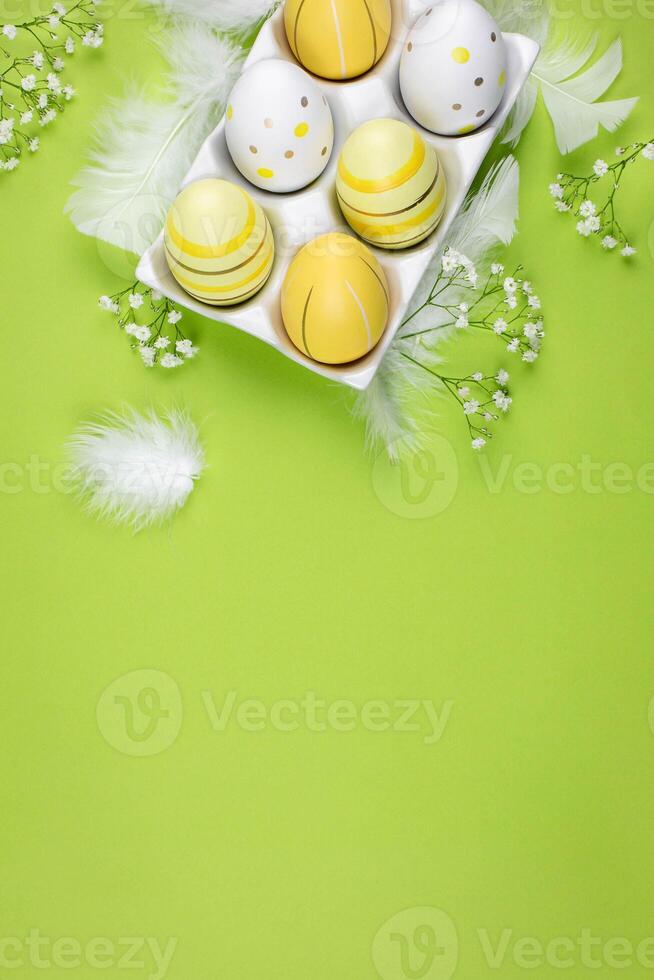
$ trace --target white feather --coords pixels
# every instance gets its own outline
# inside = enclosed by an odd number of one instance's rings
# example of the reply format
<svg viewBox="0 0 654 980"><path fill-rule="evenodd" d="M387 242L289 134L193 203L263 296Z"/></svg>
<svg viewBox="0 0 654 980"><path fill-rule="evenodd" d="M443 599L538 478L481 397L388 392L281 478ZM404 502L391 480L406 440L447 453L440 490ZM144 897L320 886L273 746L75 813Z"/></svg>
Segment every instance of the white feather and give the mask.
<svg viewBox="0 0 654 980"><path fill-rule="evenodd" d="M622 68L622 45L620 39L616 40L603 55L582 73L578 74L594 56L598 41L597 36L585 41L569 35L560 43L545 43L527 84L521 93L509 117L503 139L505 143L515 146L534 112L539 89L554 126L557 143L561 153L568 153L597 136L600 125L612 132L625 121L638 100L634 98L602 102L598 101L618 77ZM524 22L524 9L519 5L506 8L504 21L500 18L503 29L530 31ZM542 44L546 20L542 16L537 22L535 32ZM495 0L499 5L503 0Z"/></svg>
<svg viewBox="0 0 654 980"><path fill-rule="evenodd" d="M159 524L183 507L204 467L204 456L196 428L185 411L172 411L161 419L152 410L143 416L131 409L125 409L122 414L107 412L96 421L82 424L66 445L70 469L71 487L75 490L89 512L118 524L129 524L137 531L152 524Z"/></svg>
<svg viewBox="0 0 654 980"><path fill-rule="evenodd" d="M493 166L484 179L478 191L469 198L453 223L448 236L448 243L451 248L461 252L475 262L487 252L499 244L508 245L515 235L519 211L519 196L520 174L519 166L514 157L508 156Z"/></svg>
<svg viewBox="0 0 654 980"><path fill-rule="evenodd" d="M203 22L222 32L234 32L241 33L266 18L278 4L278 0L141 0L145 5L153 7L172 17L184 17Z"/></svg>
<svg viewBox="0 0 654 980"><path fill-rule="evenodd" d="M447 322L450 318L439 309L431 308L421 312L399 331L369 388L358 396L355 405L355 415L365 421L367 443L371 450L383 448L392 461L423 448L428 437L428 427L434 416L433 400L442 396L432 376L416 364L415 359L434 369L441 361L440 352L443 344L452 333L453 328L447 327L419 337L406 337L421 329ZM470 196L450 229L447 245L464 254L479 266L489 259L491 251L500 244L508 245L514 236L519 212L519 165L511 155L496 164L485 177L478 191ZM442 253L438 252L410 305L415 309L425 301L438 274ZM451 304L459 302L453 289L440 297L441 302Z"/></svg>
<svg viewBox="0 0 654 980"><path fill-rule="evenodd" d="M167 103L154 102L141 91L133 90L122 100L113 102L99 122L89 164L73 181L78 189L67 202L66 210L79 230L140 256L155 239L163 224L166 213L203 141L220 118L243 57L239 49L197 23L189 22L174 27L160 42L172 62L166 85L174 97Z"/></svg>
<svg viewBox="0 0 654 980"><path fill-rule="evenodd" d="M620 73L623 61L621 40L617 39L593 65L580 75L570 77L574 72L558 58L552 66L546 56L536 67L532 75L541 83L541 89L546 106L554 124L558 147L561 153L567 153L596 137L601 125L611 133L625 121L637 102L636 98L602 102L597 101L608 89ZM574 65L579 61L572 50L569 61Z"/></svg>

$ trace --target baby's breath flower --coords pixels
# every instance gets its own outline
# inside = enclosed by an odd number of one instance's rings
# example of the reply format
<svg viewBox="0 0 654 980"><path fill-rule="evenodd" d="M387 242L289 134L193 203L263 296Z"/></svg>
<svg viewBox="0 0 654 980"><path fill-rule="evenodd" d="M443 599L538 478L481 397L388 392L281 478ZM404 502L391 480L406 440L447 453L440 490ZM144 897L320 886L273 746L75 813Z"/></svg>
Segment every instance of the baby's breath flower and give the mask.
<svg viewBox="0 0 654 980"><path fill-rule="evenodd" d="M458 329L465 329L469 323L467 315L460 315L455 322L455 327Z"/></svg>
<svg viewBox="0 0 654 980"><path fill-rule="evenodd" d="M532 363L536 361L539 355L537 351L533 350L529 350L524 352L522 356L522 360L527 363Z"/></svg>
<svg viewBox="0 0 654 980"><path fill-rule="evenodd" d="M195 357L199 351L199 348L193 346L191 340L187 339L178 340L175 345L177 353L189 359Z"/></svg>
<svg viewBox="0 0 654 980"><path fill-rule="evenodd" d="M5 145L11 141L13 137L14 119L12 118L8 118L4 119L0 119L0 145Z"/></svg>
<svg viewBox="0 0 654 980"><path fill-rule="evenodd" d="M476 286L468 286L470 272L478 276L472 262L456 250L446 249L441 258L441 269L424 303L404 321L398 343L401 354L435 378L456 402L468 425L471 441L478 448L482 448L493 435L488 426L498 421L512 406L512 398L508 390L509 374L503 369L489 376L478 370L464 377L447 377L434 369L438 361L432 358L423 363L420 355L436 353L429 343L444 328L466 324L467 328L485 330L491 336L503 337L509 351L520 355L540 348L544 335L542 319L533 320L533 310L541 306L530 282L519 275L521 268L516 269L514 275L505 277L504 267L498 263L493 264L488 275ZM409 332L405 328L420 312L433 308L439 312L437 322L431 327L422 326ZM511 309L520 308L510 315L498 318L497 311L503 302ZM477 292L470 302L460 302L464 290L468 295L471 288ZM175 343L176 352L184 354L185 344Z"/></svg>
<svg viewBox="0 0 654 980"><path fill-rule="evenodd" d="M21 83L21 87L25 92L29 92L34 90L36 86L36 78L34 74L30 74L22 78Z"/></svg>
<svg viewBox="0 0 654 980"><path fill-rule="evenodd" d="M654 161L654 140L644 142L635 142L627 148L619 146L615 152L618 161L610 165L603 159L596 160L589 175L558 174L557 181L555 195L555 205L559 211L569 211L577 215L576 230L584 238L597 234L603 248L610 252L620 247L622 254L631 255L629 242L617 216L615 203L624 174L640 155ZM589 194L594 187L593 196L604 189L604 201L591 200ZM613 179L603 181L607 175Z"/></svg>
<svg viewBox="0 0 654 980"><path fill-rule="evenodd" d="M486 440L482 437L476 437L471 443L473 450L478 451L482 450L487 444Z"/></svg>
<svg viewBox="0 0 654 980"><path fill-rule="evenodd" d="M11 24L5 24L2 29L2 35L9 40L14 40L17 35L17 29L15 25Z"/></svg>
<svg viewBox="0 0 654 980"><path fill-rule="evenodd" d="M54 121L57 115L57 111L51 108L44 113L40 118L40 125L43 127Z"/></svg>
<svg viewBox="0 0 654 980"><path fill-rule="evenodd" d="M40 141L39 137L34 137L29 140L28 147L29 145L29 150L33 153L37 152L40 146Z"/></svg>
<svg viewBox="0 0 654 980"><path fill-rule="evenodd" d="M182 333L178 325L181 315L172 302L156 292L148 289L138 282L134 282L130 287L112 296L104 295L99 298L99 308L117 314L119 327L137 342L131 348L137 351L146 367L158 365L169 368L175 368L197 355L198 349ZM173 338L163 333L167 323L174 328ZM170 348L173 343L175 352Z"/></svg>
<svg viewBox="0 0 654 980"><path fill-rule="evenodd" d="M504 413L507 413L512 403L512 400L504 390L499 389L493 393L492 399L497 408Z"/></svg>
<svg viewBox="0 0 654 980"><path fill-rule="evenodd" d="M64 46L66 54L71 55L75 52L75 43L72 37L67 37Z"/></svg>
<svg viewBox="0 0 654 980"><path fill-rule="evenodd" d="M31 64L39 71L43 68L44 64L44 55L42 51L35 51L30 59Z"/></svg>
<svg viewBox="0 0 654 980"><path fill-rule="evenodd" d="M628 244L623 247L621 251L621 255L625 257L629 257L635 254L637 250Z"/></svg>
<svg viewBox="0 0 654 980"><path fill-rule="evenodd" d="M153 367L155 363L155 356L156 358L155 350L149 346L141 345L139 348L139 352L142 359L144 363L147 367Z"/></svg>
<svg viewBox="0 0 654 980"><path fill-rule="evenodd" d="M552 197L556 199L562 199L564 191L562 186L558 182L549 184L549 191Z"/></svg>
<svg viewBox="0 0 654 980"><path fill-rule="evenodd" d="M170 353L165 353L162 358L160 362L162 367L169 369L175 368L183 364L183 359L174 354Z"/></svg>
<svg viewBox="0 0 654 980"><path fill-rule="evenodd" d="M48 95L45 93L43 93L38 96L37 103L39 109L43 109L47 108L48 104Z"/></svg>

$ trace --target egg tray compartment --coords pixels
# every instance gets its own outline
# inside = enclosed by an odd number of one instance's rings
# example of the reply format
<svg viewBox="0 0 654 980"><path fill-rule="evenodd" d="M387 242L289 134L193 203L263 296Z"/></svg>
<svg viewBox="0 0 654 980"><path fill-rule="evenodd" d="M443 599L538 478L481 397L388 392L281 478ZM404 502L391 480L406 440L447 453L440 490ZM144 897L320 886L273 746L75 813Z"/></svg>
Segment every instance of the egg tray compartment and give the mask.
<svg viewBox="0 0 654 980"><path fill-rule="evenodd" d="M242 186L266 211L275 235L276 254L272 274L263 289L247 302L234 307L214 307L193 299L172 277L165 258L163 232L143 256L136 272L139 280L167 296L181 306L251 334L317 374L362 391L371 383L395 334L410 311L409 304L436 251L445 244L447 233L491 146L522 89L540 51L535 41L518 34L504 34L508 59L505 92L499 108L484 126L467 136L439 137L424 129L407 113L399 89L399 61L409 28L430 4L416 0L392 0L393 24L391 39L382 60L366 75L349 81L335 82L311 76L328 99L334 116L335 140L330 162L321 176L308 187L294 193L277 194L252 186L237 170L226 146L224 118L204 143L182 186L206 177L221 177ZM281 317L280 293L289 265L300 248L317 236L337 229L355 235L347 224L338 205L335 186L338 160L343 144L352 131L367 120L389 117L410 123L437 152L447 177L447 204L440 225L427 240L405 251L390 251L370 246L386 273L390 291L389 321L381 341L370 353L356 362L337 366L319 364L301 353L288 338ZM265 59L278 58L298 64L287 42L281 6L262 28L243 67Z"/></svg>

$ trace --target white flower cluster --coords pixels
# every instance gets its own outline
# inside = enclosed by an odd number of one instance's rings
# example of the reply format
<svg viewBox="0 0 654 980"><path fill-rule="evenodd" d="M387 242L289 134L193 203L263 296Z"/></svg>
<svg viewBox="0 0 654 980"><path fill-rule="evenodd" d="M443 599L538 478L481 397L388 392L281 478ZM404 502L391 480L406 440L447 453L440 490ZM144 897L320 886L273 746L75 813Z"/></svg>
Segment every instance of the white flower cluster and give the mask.
<svg viewBox="0 0 654 980"><path fill-rule="evenodd" d="M483 449L492 435L489 426L509 411L513 403L508 391L509 373L502 369L494 376L486 376L481 370L463 379L441 378L446 388L455 398L461 407L468 426L472 448L476 451Z"/></svg>
<svg viewBox="0 0 654 980"><path fill-rule="evenodd" d="M138 352L145 366L150 367L157 365L166 369L174 369L196 356L199 351L184 335L178 325L182 319L182 314L158 291L147 289L137 282L125 290L112 296L104 295L99 298L99 305L101 309L118 317L118 326L134 339L133 349ZM174 328L174 336L169 336L170 328Z"/></svg>
<svg viewBox="0 0 654 980"><path fill-rule="evenodd" d="M40 139L27 129L33 123L45 127L54 122L75 94L74 87L62 82L60 76L65 68L65 57L74 54L76 38L91 47L99 47L103 38L103 26L95 21L94 11L99 0L69 0L68 7L59 2L55 3L50 13L38 16L21 24L6 24L0 30L0 41L15 42L20 38L31 47L36 40L39 47L31 52L22 44L17 44L6 50L0 43L0 58L4 57L6 63L0 66L0 83L4 82L11 92L11 97L0 88L2 107L0 123L0 169L7 171L16 169L24 152L36 153L40 147Z"/></svg>
<svg viewBox="0 0 654 980"><path fill-rule="evenodd" d="M602 247L607 251L619 250L623 257L628 258L636 254L636 250L630 243L616 215L616 200L625 170L641 156L647 160L654 160L654 140L644 143L634 143L628 148L618 146L615 152L618 161L611 165L603 159L596 159L590 176L576 176L572 174L558 174L555 182L549 185L549 192L554 200L555 208L562 213L572 212L579 219L576 224L577 233L584 238L599 237ZM590 186L606 191L606 200L601 206L589 197Z"/></svg>

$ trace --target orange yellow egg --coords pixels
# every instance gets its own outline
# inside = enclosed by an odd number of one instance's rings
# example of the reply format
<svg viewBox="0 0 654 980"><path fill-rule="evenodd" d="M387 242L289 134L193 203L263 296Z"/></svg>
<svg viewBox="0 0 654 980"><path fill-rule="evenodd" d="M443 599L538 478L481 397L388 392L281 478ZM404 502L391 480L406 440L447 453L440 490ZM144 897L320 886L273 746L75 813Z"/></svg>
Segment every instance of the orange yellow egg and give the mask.
<svg viewBox="0 0 654 980"><path fill-rule="evenodd" d="M379 342L387 325L389 310L389 287L384 271L374 255L364 244L350 235L334 232L315 239L300 250L289 268L282 288L281 301L282 318L289 338L300 351L317 362L334 365L355 361L369 353Z"/></svg>
<svg viewBox="0 0 654 980"><path fill-rule="evenodd" d="M295 56L304 67L315 74L328 79L343 80L360 76L376 65L386 50L390 38L392 19L390 0L286 0L284 11L285 29L290 46Z"/></svg>

